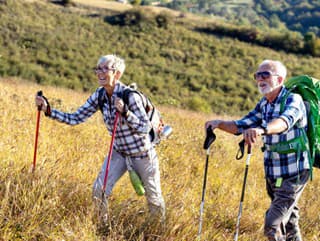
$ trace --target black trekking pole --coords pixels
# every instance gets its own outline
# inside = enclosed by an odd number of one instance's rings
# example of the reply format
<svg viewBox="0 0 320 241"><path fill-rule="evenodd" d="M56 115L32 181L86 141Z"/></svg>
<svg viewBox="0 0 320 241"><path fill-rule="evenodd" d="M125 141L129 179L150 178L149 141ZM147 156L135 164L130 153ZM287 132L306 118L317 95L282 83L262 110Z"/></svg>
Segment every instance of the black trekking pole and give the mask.
<svg viewBox="0 0 320 241"><path fill-rule="evenodd" d="M210 151L210 145L215 141L216 137L210 126L207 129L206 133L206 137L203 148L206 150L206 158L204 176L203 187L202 192L202 196L200 208L199 228L198 233L198 238L200 241L201 236L203 216L204 204L205 193L206 187L207 175L208 167L208 163Z"/></svg>
<svg viewBox="0 0 320 241"><path fill-rule="evenodd" d="M245 169L244 178L242 189L242 191L240 200L239 209L236 225L236 230L234 236L234 241L237 241L238 239L239 229L240 225L240 221L242 213L242 208L244 199L246 183L248 172L249 167L250 163L251 153L251 145L248 145L247 156ZM244 141L242 141L239 145L241 150L241 148L242 144L244 149ZM239 160L242 156L239 158L237 155L237 160L238 158ZM243 149L242 150L243 152Z"/></svg>
<svg viewBox="0 0 320 241"><path fill-rule="evenodd" d="M32 168L32 172L34 172L36 165L37 150L38 142L39 131L40 119L41 110L41 106L38 106L37 113L36 130L35 136L34 153L33 164ZM37 96L42 96L42 92L41 90L37 92Z"/></svg>

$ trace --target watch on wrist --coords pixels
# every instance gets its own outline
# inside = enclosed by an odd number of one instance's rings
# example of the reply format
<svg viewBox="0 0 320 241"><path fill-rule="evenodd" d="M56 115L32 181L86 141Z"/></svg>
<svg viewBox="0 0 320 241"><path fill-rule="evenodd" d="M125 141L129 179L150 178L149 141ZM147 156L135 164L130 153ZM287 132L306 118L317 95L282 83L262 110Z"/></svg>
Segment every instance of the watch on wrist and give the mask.
<svg viewBox="0 0 320 241"><path fill-rule="evenodd" d="M267 135L268 134L268 130L267 125L262 125L261 128L262 128L264 132L263 131L263 135Z"/></svg>

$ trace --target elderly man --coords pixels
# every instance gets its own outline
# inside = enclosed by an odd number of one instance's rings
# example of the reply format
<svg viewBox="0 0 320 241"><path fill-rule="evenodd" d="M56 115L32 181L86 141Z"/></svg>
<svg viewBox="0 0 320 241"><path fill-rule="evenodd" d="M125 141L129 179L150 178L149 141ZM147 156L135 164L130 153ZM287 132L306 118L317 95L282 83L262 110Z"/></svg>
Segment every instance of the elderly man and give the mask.
<svg viewBox="0 0 320 241"><path fill-rule="evenodd" d="M271 204L265 215L265 223L264 232L268 240L276 241L302 241L298 223L299 215L299 210L297 203L309 178L309 147L306 135L307 119L306 108L300 95L292 93L288 94L288 90L283 86L286 75L286 68L281 62L272 60L264 60L259 66L254 78L260 92L263 96L254 109L241 119L234 121L212 120L205 123L207 129L210 125L213 130L217 128L233 134L238 134L243 133L244 139L247 145L253 145L259 136L263 136L264 148L264 166L267 192L271 200ZM280 104L284 101L284 105Z"/></svg>
<svg viewBox="0 0 320 241"><path fill-rule="evenodd" d="M151 219L156 217L163 221L165 214L165 203L161 192L160 181L159 163L156 151L149 138L149 133L151 125L142 102L141 97L135 94L130 95L128 106L121 99L124 89L128 87L119 81L125 69L125 65L124 60L114 55L107 55L99 58L95 72L100 86L75 113L65 113L55 109L51 109L46 99L40 96L36 96L36 105L41 107L45 114L52 119L71 125L75 125L83 122L100 109L99 98L102 88L104 89L103 93L105 100L101 110L105 124L110 135L112 135L117 111L122 116L116 128L112 156L110 160L106 189L103 190L104 179L107 168L107 163L108 157L106 157L100 172L93 186L93 198L103 207L102 214L103 220L106 221L107 215L106 207L107 201L103 196L108 197L111 193L114 186L119 179L126 171L128 167L128 159L131 167L137 172L141 179L145 190L145 195L148 203Z"/></svg>

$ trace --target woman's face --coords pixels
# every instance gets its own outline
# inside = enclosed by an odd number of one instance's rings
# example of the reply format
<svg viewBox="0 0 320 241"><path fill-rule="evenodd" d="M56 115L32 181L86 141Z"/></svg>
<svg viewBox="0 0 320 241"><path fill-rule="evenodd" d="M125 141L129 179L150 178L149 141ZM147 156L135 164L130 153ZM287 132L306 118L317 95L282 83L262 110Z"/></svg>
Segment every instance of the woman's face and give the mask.
<svg viewBox="0 0 320 241"><path fill-rule="evenodd" d="M116 84L118 71L115 70L110 64L106 63L100 63L95 70L95 72L98 78L99 85L101 86L108 87L112 87Z"/></svg>

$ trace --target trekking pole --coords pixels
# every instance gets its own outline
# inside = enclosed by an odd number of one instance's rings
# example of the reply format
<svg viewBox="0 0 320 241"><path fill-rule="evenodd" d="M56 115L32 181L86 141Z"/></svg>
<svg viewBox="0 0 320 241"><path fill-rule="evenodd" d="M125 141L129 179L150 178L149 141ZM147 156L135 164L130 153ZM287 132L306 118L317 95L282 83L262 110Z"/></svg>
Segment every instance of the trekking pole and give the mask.
<svg viewBox="0 0 320 241"><path fill-rule="evenodd" d="M36 160L37 150L38 142L39 128L40 120L41 108L43 107L39 106L38 105L37 115L36 128L35 141L34 150L34 154L33 163L32 172L34 172L36 165ZM37 96L42 96L42 92L41 90L37 92Z"/></svg>
<svg viewBox="0 0 320 241"><path fill-rule="evenodd" d="M200 208L199 228L198 233L198 239L200 240L201 237L202 225L203 218L204 202L206 188L207 174L208 169L208 165L210 150L210 145L215 141L216 137L210 126L207 129L206 133L206 137L203 148L206 150L206 158L204 176L202 192L202 196Z"/></svg>
<svg viewBox="0 0 320 241"><path fill-rule="evenodd" d="M114 122L113 131L110 146L108 156L106 170L104 178L103 187L103 195L104 197L107 181L108 175L110 162L112 154L113 146L116 133L116 130L119 117L119 113L117 111L116 114Z"/></svg>
<svg viewBox="0 0 320 241"><path fill-rule="evenodd" d="M238 239L239 229L240 225L240 221L242 213L242 209L244 198L246 183L248 172L250 162L251 154L251 145L248 145L247 156L245 169L244 178L242 189L241 197L240 199L239 210L236 225L236 230L234 236L234 241L237 241ZM242 143L244 144L243 140Z"/></svg>

